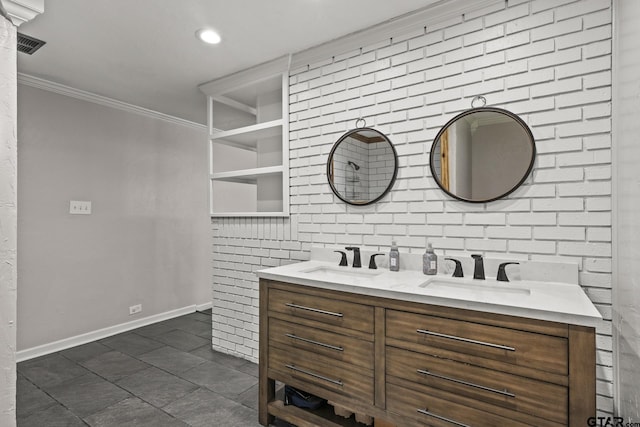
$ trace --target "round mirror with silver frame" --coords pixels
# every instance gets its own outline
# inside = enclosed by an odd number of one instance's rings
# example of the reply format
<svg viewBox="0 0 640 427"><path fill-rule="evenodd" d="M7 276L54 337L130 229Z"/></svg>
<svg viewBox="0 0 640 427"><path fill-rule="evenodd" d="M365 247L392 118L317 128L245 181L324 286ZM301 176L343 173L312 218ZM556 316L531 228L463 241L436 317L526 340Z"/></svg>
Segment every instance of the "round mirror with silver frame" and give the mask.
<svg viewBox="0 0 640 427"><path fill-rule="evenodd" d="M376 202L386 195L392 187L397 176L398 160L396 151L388 137L376 129L363 127L350 130L341 136L334 144L328 158L327 165L327 176L330 187L336 196L343 201L352 205L368 205Z"/></svg>
<svg viewBox="0 0 640 427"><path fill-rule="evenodd" d="M536 151L534 138L529 128L520 117L506 110L490 107L480 107L464 111L446 123L437 135L432 145L430 155L430 167L432 175L440 188L453 197L459 200L476 203L490 202L501 198L515 191L526 179L533 167Z"/></svg>

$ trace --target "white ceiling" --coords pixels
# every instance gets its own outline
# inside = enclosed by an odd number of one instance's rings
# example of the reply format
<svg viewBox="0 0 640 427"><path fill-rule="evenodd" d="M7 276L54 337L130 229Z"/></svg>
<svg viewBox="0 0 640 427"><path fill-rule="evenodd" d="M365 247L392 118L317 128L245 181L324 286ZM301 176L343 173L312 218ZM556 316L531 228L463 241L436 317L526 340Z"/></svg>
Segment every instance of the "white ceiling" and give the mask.
<svg viewBox="0 0 640 427"><path fill-rule="evenodd" d="M432 0L139 0L46 0L44 13L19 27L20 32L43 40L48 43L32 56L19 53L18 58L18 71L30 75L198 123L206 123L204 95L196 88L200 84L278 57L303 50L438 2ZM204 26L214 27L221 34L223 41L220 45L208 46L195 39L195 31Z"/></svg>

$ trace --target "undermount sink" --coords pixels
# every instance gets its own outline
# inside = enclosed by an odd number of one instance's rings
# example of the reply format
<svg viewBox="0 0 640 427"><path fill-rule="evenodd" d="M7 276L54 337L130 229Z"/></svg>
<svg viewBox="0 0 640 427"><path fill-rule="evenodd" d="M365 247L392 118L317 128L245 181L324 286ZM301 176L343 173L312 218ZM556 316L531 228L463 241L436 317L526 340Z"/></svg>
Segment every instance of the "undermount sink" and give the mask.
<svg viewBox="0 0 640 427"><path fill-rule="evenodd" d="M382 270L373 270L361 268L354 268L346 266L341 267L317 266L301 272L320 279L332 279L339 278L343 279L366 278L372 278L382 273Z"/></svg>
<svg viewBox="0 0 640 427"><path fill-rule="evenodd" d="M435 291L439 290L446 291L461 291L478 293L505 294L518 294L524 296L531 294L531 289L519 285L515 285L511 282L501 282L490 280L474 280L459 278L432 278L419 285L419 287Z"/></svg>

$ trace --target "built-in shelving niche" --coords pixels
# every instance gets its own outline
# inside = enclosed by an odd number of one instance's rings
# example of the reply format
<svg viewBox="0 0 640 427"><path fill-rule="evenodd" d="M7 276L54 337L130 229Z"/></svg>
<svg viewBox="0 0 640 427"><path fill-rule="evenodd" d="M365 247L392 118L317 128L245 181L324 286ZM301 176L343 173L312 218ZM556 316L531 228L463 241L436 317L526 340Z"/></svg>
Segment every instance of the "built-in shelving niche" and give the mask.
<svg viewBox="0 0 640 427"><path fill-rule="evenodd" d="M201 90L207 94L209 134L209 168L210 210L211 216L289 216L289 151L288 128L288 62L285 58L202 85Z"/></svg>

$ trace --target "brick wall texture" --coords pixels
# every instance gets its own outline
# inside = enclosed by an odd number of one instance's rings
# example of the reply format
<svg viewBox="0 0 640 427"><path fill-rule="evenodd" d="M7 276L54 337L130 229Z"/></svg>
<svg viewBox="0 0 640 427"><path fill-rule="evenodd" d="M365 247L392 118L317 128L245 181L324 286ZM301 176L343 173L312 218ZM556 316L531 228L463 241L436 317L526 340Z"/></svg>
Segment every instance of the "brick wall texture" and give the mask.
<svg viewBox="0 0 640 427"><path fill-rule="evenodd" d="M598 412L613 413L611 293L611 90L612 8L609 0L521 0L502 3L409 33L400 33L386 40L374 40L368 45L290 71L290 218L212 218L214 349L258 361L258 283L254 270L308 259L310 247L356 245L373 250L387 252L393 237L403 252L423 253L428 239L440 256L468 256L471 252L520 260L568 261L579 264L580 283L605 319L597 329L597 374ZM471 204L452 199L437 187L429 169L429 155L434 136L450 118L470 107L473 96L484 95L488 104L515 112L529 125L536 140L537 156L532 173L520 188L502 200L483 204ZM326 160L334 142L360 118L389 137L399 154L399 176L391 192L375 205L360 207L346 205L333 195L326 179Z"/></svg>

